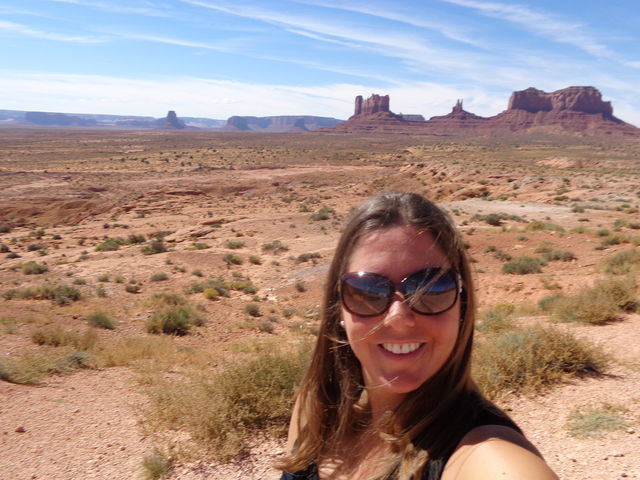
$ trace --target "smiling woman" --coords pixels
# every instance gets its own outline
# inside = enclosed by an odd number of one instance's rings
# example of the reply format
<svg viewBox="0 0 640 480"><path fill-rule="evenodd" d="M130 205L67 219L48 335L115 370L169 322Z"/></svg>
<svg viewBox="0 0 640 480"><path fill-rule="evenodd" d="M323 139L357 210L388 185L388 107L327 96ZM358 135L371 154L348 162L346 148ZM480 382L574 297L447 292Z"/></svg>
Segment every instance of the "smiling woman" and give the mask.
<svg viewBox="0 0 640 480"><path fill-rule="evenodd" d="M300 479L426 479L527 478L541 480L557 478L536 450L509 417L481 395L469 374L474 324L474 293L469 264L461 239L447 215L435 205L417 194L390 193L373 197L356 211L340 239L328 277L321 328L308 373L299 391L289 431L290 455L282 462L283 480Z"/></svg>

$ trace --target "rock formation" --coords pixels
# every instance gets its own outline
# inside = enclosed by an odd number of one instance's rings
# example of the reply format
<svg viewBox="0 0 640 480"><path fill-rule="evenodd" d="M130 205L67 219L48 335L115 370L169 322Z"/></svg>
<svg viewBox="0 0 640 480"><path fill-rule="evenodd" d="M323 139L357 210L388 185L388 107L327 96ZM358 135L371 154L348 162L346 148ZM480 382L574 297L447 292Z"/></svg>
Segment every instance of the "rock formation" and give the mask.
<svg viewBox="0 0 640 480"><path fill-rule="evenodd" d="M39 112L26 112L24 115L26 122L33 124L44 126L95 126L97 122L94 120L88 119L84 119L78 116L70 115L61 113Z"/></svg>
<svg viewBox="0 0 640 480"><path fill-rule="evenodd" d="M186 128L185 124L181 121L178 118L175 111L172 110L168 112L166 117L158 120L157 122L158 128L165 129L171 129L169 130L178 129L182 129Z"/></svg>
<svg viewBox="0 0 640 480"><path fill-rule="evenodd" d="M507 110L488 118L479 116L464 110L462 100L458 100L450 113L442 116L435 116L426 121L416 121L414 116L396 115L389 110L389 96L373 95L364 101L362 96L356 96L354 115L347 121L330 130L346 132L369 131L382 131L404 133L445 135L468 134L493 135L502 132L518 132L529 131L533 129L555 134L562 133L593 135L603 134L622 135L640 135L640 129L624 122L614 116L611 103L603 101L600 91L593 87L570 87L549 93L534 88L513 92L510 98Z"/></svg>
<svg viewBox="0 0 640 480"><path fill-rule="evenodd" d="M568 110L590 114L602 114L607 117L612 117L613 111L611 103L602 101L601 93L595 87L570 87L550 93L533 88L529 88L525 90L513 92L510 98L508 106L508 110L525 110L529 112L534 113L541 111L555 111Z"/></svg>
<svg viewBox="0 0 640 480"><path fill-rule="evenodd" d="M365 115L371 115L380 112L390 112L389 103L389 95L381 96L373 93L370 97L363 101L363 96L357 96L355 100L354 116Z"/></svg>

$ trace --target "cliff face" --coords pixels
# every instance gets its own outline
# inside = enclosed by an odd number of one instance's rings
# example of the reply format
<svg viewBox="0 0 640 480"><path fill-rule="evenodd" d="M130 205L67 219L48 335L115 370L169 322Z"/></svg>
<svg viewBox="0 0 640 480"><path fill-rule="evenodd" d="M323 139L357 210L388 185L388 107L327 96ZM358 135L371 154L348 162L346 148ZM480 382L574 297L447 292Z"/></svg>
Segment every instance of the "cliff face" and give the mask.
<svg viewBox="0 0 640 480"><path fill-rule="evenodd" d="M85 119L80 117L61 113L39 112L25 112L25 118L26 122L43 126L95 126L97 122L95 120Z"/></svg>
<svg viewBox="0 0 640 480"><path fill-rule="evenodd" d="M567 110L591 114L602 114L608 117L612 117L613 111L611 103L603 101L601 94L595 87L569 87L564 89L549 93L533 88L529 88L525 90L513 92L509 101L508 110L523 110L533 113L541 111L547 112Z"/></svg>
<svg viewBox="0 0 640 480"><path fill-rule="evenodd" d="M462 100L458 101L449 114L441 116L435 116L424 122L410 120L389 111L389 96L374 95L365 100L360 96L356 96L354 115L347 121L331 129L344 132L369 131L381 131L414 133L419 134L452 135L467 133L487 135L500 132L523 132L532 129L542 129L552 133L565 133L591 135L605 134L618 135L640 135L640 129L628 124L613 116L612 103L603 101L600 91L593 87L571 87L549 93L534 88L513 92L510 98L507 110L493 117L481 117L463 109Z"/></svg>

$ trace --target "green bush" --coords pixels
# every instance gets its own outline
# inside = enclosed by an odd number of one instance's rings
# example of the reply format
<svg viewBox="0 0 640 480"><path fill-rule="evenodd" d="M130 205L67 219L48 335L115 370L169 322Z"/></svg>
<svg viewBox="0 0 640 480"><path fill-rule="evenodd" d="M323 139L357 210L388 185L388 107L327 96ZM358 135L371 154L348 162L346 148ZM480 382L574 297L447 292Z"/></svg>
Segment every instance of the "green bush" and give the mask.
<svg viewBox="0 0 640 480"><path fill-rule="evenodd" d="M252 264L256 265L260 265L262 262L261 258L259 256L251 255L249 258L249 262Z"/></svg>
<svg viewBox="0 0 640 480"><path fill-rule="evenodd" d="M630 272L634 266L640 265L640 249L632 249L619 252L607 260L605 264L605 272L619 275L626 274Z"/></svg>
<svg viewBox="0 0 640 480"><path fill-rule="evenodd" d="M199 326L204 323L204 319L198 316L191 307L184 305L183 306L167 307L157 311L151 316L146 325L147 332L154 334L167 334L181 336L188 334L194 326Z"/></svg>
<svg viewBox="0 0 640 480"><path fill-rule="evenodd" d="M230 254L225 254L223 257L223 261L228 265L241 265L243 262L242 258L236 255Z"/></svg>
<svg viewBox="0 0 640 480"><path fill-rule="evenodd" d="M245 312L251 316L254 317L259 317L262 315L260 311L259 305L255 303L250 303L245 306Z"/></svg>
<svg viewBox="0 0 640 480"><path fill-rule="evenodd" d="M81 298L81 293L77 288L67 285L59 285L47 283L42 285L34 287L29 287L9 290L3 293L3 297L8 300L13 299L34 299L38 300L45 299L51 300L55 305L66 305Z"/></svg>
<svg viewBox="0 0 640 480"><path fill-rule="evenodd" d="M558 250L552 250L545 253L543 257L545 261L561 261L566 262L571 261L577 259L574 253L570 251Z"/></svg>
<svg viewBox="0 0 640 480"><path fill-rule="evenodd" d="M322 258L320 254L316 252L312 253L304 253L299 255L296 259L296 263L300 263L307 262L310 260L314 260L318 258Z"/></svg>
<svg viewBox="0 0 640 480"><path fill-rule="evenodd" d="M87 317L87 323L91 326L110 330L114 330L117 324L115 320L106 314L102 312L95 312Z"/></svg>
<svg viewBox="0 0 640 480"><path fill-rule="evenodd" d="M128 283L130 284L126 284L124 290L128 293L136 294L140 292L141 288L140 285L133 283Z"/></svg>
<svg viewBox="0 0 640 480"><path fill-rule="evenodd" d="M578 375L602 373L608 362L606 355L599 348L573 336L568 332L537 326L511 329L480 340L474 352L473 376L483 392L490 398L496 398L508 392L532 392L541 390L546 386L572 375Z"/></svg>
<svg viewBox="0 0 640 480"><path fill-rule="evenodd" d="M539 304L543 309L552 313L553 317L559 320L568 322L577 321L592 324L603 324L613 321L619 320L621 313L637 309L638 304L636 280L630 276L623 278L611 278L598 281L591 287L585 287L572 296L553 296L542 300Z"/></svg>
<svg viewBox="0 0 640 480"><path fill-rule="evenodd" d="M246 242L234 240L227 240L229 241L225 242L225 247L231 249L239 249L244 247Z"/></svg>
<svg viewBox="0 0 640 480"><path fill-rule="evenodd" d="M289 247L284 244L279 240L274 240L274 241L266 243L262 245L262 250L271 252L275 254L290 250L289 249Z"/></svg>
<svg viewBox="0 0 640 480"><path fill-rule="evenodd" d="M510 274L517 274L522 275L526 274L539 273L542 271L542 267L544 263L540 258L524 256L522 257L518 257L504 264L502 269L503 273Z"/></svg>
<svg viewBox="0 0 640 480"><path fill-rule="evenodd" d="M312 214L309 218L313 221L319 221L326 220L330 219L332 214L335 213L333 209L325 206L325 207L320 208L317 212Z"/></svg>
<svg viewBox="0 0 640 480"><path fill-rule="evenodd" d="M498 332L513 328L515 325L512 315L515 307L511 304L500 304L485 312L481 317L477 327L478 331L485 333L490 332Z"/></svg>
<svg viewBox="0 0 640 480"><path fill-rule="evenodd" d="M34 261L30 261L21 265L20 268L23 273L28 275L33 274L40 274L44 273L48 271L48 267L44 265L39 264Z"/></svg>
<svg viewBox="0 0 640 480"><path fill-rule="evenodd" d="M165 281L169 278L167 274L163 272L154 274L150 277L150 281L153 282Z"/></svg>
<svg viewBox="0 0 640 480"><path fill-rule="evenodd" d="M148 255L157 254L162 253L168 251L162 239L157 239L152 241L151 241L149 245L144 246L141 250L143 254Z"/></svg>
<svg viewBox="0 0 640 480"><path fill-rule="evenodd" d="M127 241L121 238L109 238L95 247L95 251L116 251L122 246L127 244Z"/></svg>

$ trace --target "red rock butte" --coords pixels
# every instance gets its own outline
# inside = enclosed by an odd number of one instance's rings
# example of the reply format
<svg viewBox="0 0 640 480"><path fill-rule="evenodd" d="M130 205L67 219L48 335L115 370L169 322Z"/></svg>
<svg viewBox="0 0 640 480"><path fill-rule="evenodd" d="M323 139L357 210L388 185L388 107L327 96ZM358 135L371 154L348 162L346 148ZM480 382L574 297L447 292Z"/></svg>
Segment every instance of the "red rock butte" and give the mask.
<svg viewBox="0 0 640 480"><path fill-rule="evenodd" d="M373 94L365 100L360 96L356 96L354 114L347 121L325 130L347 133L351 132L376 131L404 133L446 135L469 134L487 135L497 133L540 131L551 133L567 133L587 135L613 135L640 136L640 129L619 119L613 115L613 109L611 102L603 101L599 90L591 86L579 87L574 86L548 93L534 88L530 88L512 93L506 110L492 117L481 117L463 109L463 100L458 100L450 113L446 115L431 117L428 121L420 120L420 115L406 115L396 114L391 111L389 96Z"/></svg>

